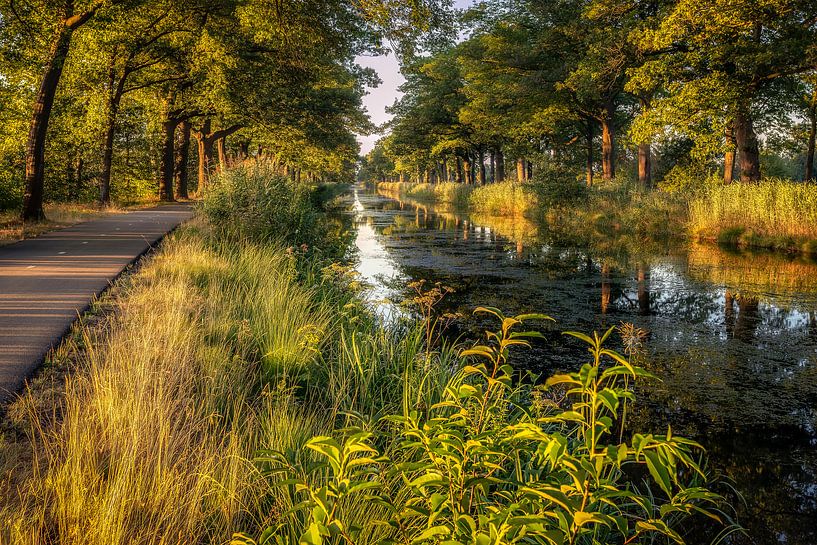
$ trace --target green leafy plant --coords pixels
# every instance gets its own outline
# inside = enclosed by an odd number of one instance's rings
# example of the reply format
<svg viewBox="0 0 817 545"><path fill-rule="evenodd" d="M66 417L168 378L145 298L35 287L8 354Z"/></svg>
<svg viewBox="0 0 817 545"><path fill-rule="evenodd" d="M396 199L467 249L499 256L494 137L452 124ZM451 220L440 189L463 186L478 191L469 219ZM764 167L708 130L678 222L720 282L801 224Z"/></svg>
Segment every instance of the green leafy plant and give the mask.
<svg viewBox="0 0 817 545"><path fill-rule="evenodd" d="M577 372L555 375L540 388L516 379L507 359L512 347L529 347L529 340L540 336L537 331L517 331L518 325L549 318L536 313L507 318L496 308L478 308L477 312L493 314L502 322L499 330L486 332L486 342L462 352L463 364L446 384L438 402L426 408L406 408L403 413L385 416L372 432L340 430L345 439L315 438L307 446L325 459L330 471L308 471L282 463L277 466L280 472L305 476L278 482L282 486L295 485L296 504L292 512L302 514L303 524L295 530L290 518L265 531L259 543L400 543L491 544L536 543L556 545L633 543L659 540L685 543L676 523L694 514L722 521L722 498L705 487L706 476L696 459L703 449L693 441L673 435L633 434L629 442L614 439L616 424L622 420L625 403L635 399L628 382L652 377L648 372L604 345L614 329L598 334L567 333L586 344L591 358ZM380 528L377 536L360 534L363 520ZM562 389L562 402L540 400L554 389Z"/></svg>

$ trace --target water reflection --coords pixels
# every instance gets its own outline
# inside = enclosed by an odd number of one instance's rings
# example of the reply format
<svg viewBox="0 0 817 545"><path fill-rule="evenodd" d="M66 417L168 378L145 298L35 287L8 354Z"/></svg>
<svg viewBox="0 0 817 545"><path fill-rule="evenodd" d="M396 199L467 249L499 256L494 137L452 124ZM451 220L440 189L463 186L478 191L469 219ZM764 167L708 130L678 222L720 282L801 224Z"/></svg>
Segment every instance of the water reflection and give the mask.
<svg viewBox="0 0 817 545"><path fill-rule="evenodd" d="M447 310L469 316L476 305L493 305L508 312L543 311L558 319L558 329L598 329L628 321L648 331L649 366L663 381L644 386L635 416L640 429L665 430L666 425L702 441L710 452L713 466L733 480L748 502L740 510L741 522L749 528L750 538L732 538L733 542L809 544L817 542L817 409L817 265L810 261L772 254L735 254L710 246L651 247L633 240L576 245L555 232L524 219L472 217L358 190L354 194L360 272L374 287L374 297L401 300L406 280L421 278L445 283L457 291L446 300ZM554 330L537 348L520 356L514 363L542 373L578 366L586 355ZM471 318L458 324L454 333L478 337L487 325Z"/></svg>

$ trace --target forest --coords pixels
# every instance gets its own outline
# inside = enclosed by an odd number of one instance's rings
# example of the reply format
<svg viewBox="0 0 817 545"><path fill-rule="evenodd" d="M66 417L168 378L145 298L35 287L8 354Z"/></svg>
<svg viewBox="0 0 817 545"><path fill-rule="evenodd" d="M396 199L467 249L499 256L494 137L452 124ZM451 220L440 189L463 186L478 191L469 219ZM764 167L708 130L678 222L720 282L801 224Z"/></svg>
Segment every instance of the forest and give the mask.
<svg viewBox="0 0 817 545"><path fill-rule="evenodd" d="M814 161L817 126L817 5L805 0L0 0L0 545L645 545L649 544L810 545L817 540L817 403L817 187ZM370 111L371 92L380 85L393 91L385 111ZM384 57L400 71L400 81L369 66Z"/></svg>
<svg viewBox="0 0 817 545"><path fill-rule="evenodd" d="M377 75L354 64L354 56L381 52L383 38L405 43L418 32L429 6L353 5L344 2L184 1L125 0L60 2L8 0L0 6L0 120L2 139L0 150L0 207L21 210L23 221L42 220L44 202L100 203L139 201L158 195L162 200L185 199L191 191L206 185L209 174L248 157L267 157L298 178L342 179L353 171L358 149L353 134L373 129L360 107L364 86L376 84Z"/></svg>
<svg viewBox="0 0 817 545"><path fill-rule="evenodd" d="M578 0L553 2L519 1L478 2L460 17L463 39L406 63L403 95L392 107L391 132L368 157L364 173L378 180L449 181L482 184L512 177L519 181L546 180L564 171L577 174L591 187L598 177L605 182L623 175L648 188L656 184L688 190L715 177L727 184L735 179L750 183L767 176L813 181L817 95L815 91L815 10L811 2L739 2Z"/></svg>

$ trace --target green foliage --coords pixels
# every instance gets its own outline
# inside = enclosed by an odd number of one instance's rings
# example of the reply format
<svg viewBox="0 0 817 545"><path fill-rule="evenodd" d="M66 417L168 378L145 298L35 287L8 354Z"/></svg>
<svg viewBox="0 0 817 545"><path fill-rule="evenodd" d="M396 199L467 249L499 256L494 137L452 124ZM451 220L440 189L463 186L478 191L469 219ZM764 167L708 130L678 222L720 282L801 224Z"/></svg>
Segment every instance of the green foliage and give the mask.
<svg viewBox="0 0 817 545"><path fill-rule="evenodd" d="M536 194L540 203L546 207L582 203L588 198L588 189L585 181L578 179L574 173L557 165L546 165L542 168L537 170L534 175L533 190Z"/></svg>
<svg viewBox="0 0 817 545"><path fill-rule="evenodd" d="M313 187L293 181L290 177L282 176L263 166L247 166L230 170L214 179L205 199L201 205L201 210L212 224L238 239L271 240L280 241L292 246L316 242L319 231L319 220L311 199Z"/></svg>
<svg viewBox="0 0 817 545"><path fill-rule="evenodd" d="M357 427L314 438L306 444L323 464L298 465L282 453L268 452L261 458L274 489L288 489L293 505L287 516L261 533L257 543L431 543L628 543L660 537L669 542L684 543L679 522L693 515L704 515L719 521L722 498L705 487L705 474L696 460L702 450L698 443L672 435L634 434L624 442L626 405L634 401L632 382L654 376L603 345L613 329L600 336L569 333L586 344L591 358L578 372L550 377L545 390L515 381L506 357L512 346L525 347L539 332L516 330L524 322L549 318L536 314L506 317L496 308L480 308L500 319L501 329L487 332L487 343L461 352L463 363L445 385L436 404L405 407L402 413L388 415L366 431ZM545 395L556 389L563 394L561 405ZM630 479L633 473L650 476L639 486ZM256 543L244 535L235 537L234 543Z"/></svg>
<svg viewBox="0 0 817 545"><path fill-rule="evenodd" d="M700 162L683 162L675 165L668 171L659 185L659 189L672 193L688 196L692 196L706 191L716 184L722 183L722 179L718 174L707 168Z"/></svg>

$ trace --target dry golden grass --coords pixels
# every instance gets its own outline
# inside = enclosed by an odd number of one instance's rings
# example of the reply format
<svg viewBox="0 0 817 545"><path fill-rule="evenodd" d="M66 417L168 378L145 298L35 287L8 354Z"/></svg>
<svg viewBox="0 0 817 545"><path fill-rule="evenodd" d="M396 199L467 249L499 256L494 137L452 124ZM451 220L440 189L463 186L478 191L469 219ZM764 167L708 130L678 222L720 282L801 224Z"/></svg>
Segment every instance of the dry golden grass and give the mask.
<svg viewBox="0 0 817 545"><path fill-rule="evenodd" d="M0 245L10 244L24 239L37 237L47 232L128 210L138 209L160 204L157 198L131 203L125 206L113 205L103 208L95 205L79 203L49 203L44 206L46 219L40 222L24 223L19 219L19 212L10 210L0 211Z"/></svg>
<svg viewBox="0 0 817 545"><path fill-rule="evenodd" d="M65 203L61 204L49 204L45 206L46 220L41 222L31 223L20 222L18 211L0 211L0 245L12 243L23 239L36 237L46 232L65 227L121 211L115 208L101 209L97 207L84 204Z"/></svg>
<svg viewBox="0 0 817 545"><path fill-rule="evenodd" d="M702 238L717 239L721 241L740 245L792 249L817 250L817 245L812 244L817 238L817 185L800 183L784 180L771 179L756 183L737 183L713 188L705 195L690 202L689 211L689 228L693 235Z"/></svg>
<svg viewBox="0 0 817 545"><path fill-rule="evenodd" d="M282 512L287 505L277 506L251 460L258 448L294 448L326 428L321 417L295 410L287 395L264 388L261 378L272 369L294 373L315 358L315 348L303 340L303 330L325 330L330 315L324 306L312 302L314 294L297 283L291 260L283 251L249 245L219 248L209 245L193 226L173 236L162 251L135 278L103 332L87 330L67 348L79 356L78 371L72 374L58 397L61 405L50 413L37 403L36 392L28 392L9 410L26 434L13 444L0 444L0 460L16 459L16 467L1 472L0 543L129 544L223 543L236 531L266 524L269 515ZM21 444L26 444L31 456L20 457Z"/></svg>

